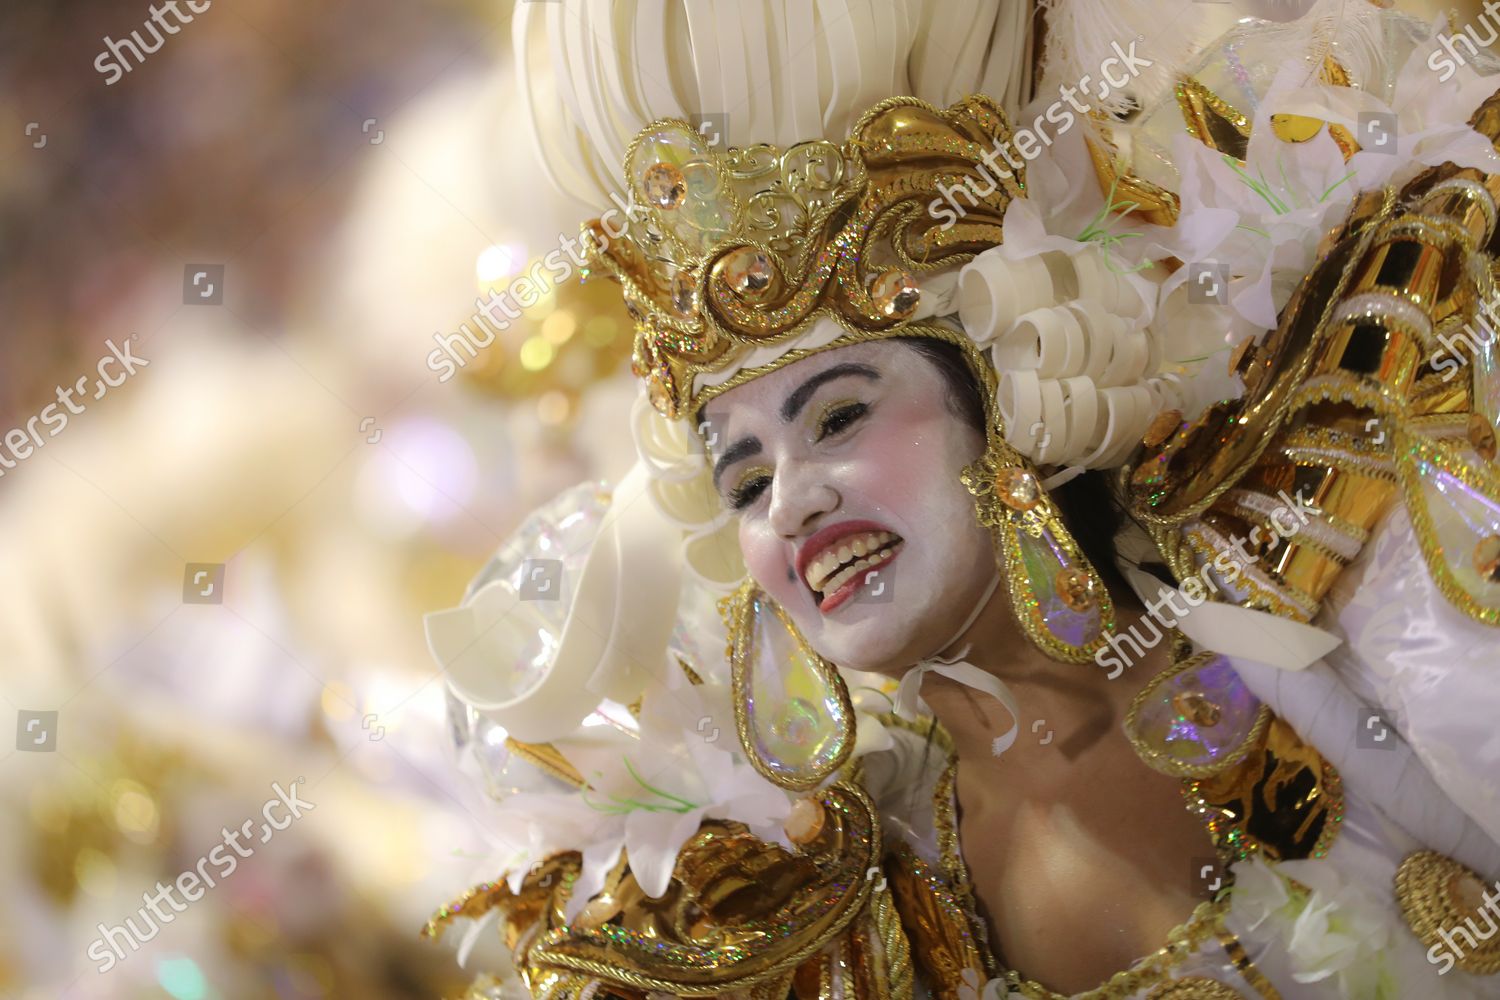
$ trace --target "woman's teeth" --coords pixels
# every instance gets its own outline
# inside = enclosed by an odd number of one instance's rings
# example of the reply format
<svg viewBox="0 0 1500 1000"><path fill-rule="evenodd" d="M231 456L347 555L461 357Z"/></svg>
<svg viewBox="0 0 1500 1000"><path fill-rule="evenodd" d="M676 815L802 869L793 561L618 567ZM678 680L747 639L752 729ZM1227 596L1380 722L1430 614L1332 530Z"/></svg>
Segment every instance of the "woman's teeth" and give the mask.
<svg viewBox="0 0 1500 1000"><path fill-rule="evenodd" d="M831 548L809 564L805 573L805 580L812 590L824 594L833 592L862 570L889 557L901 539L891 532L865 532L842 539L836 548Z"/></svg>

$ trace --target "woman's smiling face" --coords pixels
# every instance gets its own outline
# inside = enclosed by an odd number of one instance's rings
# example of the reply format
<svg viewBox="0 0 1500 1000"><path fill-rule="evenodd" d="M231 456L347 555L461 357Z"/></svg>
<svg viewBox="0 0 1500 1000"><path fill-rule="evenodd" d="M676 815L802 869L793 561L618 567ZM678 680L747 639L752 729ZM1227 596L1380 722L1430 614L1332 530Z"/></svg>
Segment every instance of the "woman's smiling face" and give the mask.
<svg viewBox="0 0 1500 1000"><path fill-rule="evenodd" d="M927 358L902 341L882 341L822 351L727 391L703 407L717 491L739 519L739 541L751 578L789 614L813 649L842 667L894 673L941 650L982 596L996 571L990 536L976 521L973 499L958 478L963 468L981 456L985 443L981 432L955 412L947 380Z"/></svg>

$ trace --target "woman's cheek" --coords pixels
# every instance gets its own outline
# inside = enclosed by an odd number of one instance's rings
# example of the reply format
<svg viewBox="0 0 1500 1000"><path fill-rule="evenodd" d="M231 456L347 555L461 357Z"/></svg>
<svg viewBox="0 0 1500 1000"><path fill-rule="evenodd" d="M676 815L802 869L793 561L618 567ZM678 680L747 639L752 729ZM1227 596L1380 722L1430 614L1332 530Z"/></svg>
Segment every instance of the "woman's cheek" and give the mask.
<svg viewBox="0 0 1500 1000"><path fill-rule="evenodd" d="M787 552L787 546L765 525L746 520L741 522L739 533L740 548L750 577L781 606L785 607L798 597L798 590Z"/></svg>
<svg viewBox="0 0 1500 1000"><path fill-rule="evenodd" d="M862 436L855 452L848 457L840 477L846 484L846 496L861 496L875 502L884 510L898 511L911 499L931 492L936 481L934 477L949 475L949 470L939 467L942 450L919 425L888 420L870 429L873 433Z"/></svg>

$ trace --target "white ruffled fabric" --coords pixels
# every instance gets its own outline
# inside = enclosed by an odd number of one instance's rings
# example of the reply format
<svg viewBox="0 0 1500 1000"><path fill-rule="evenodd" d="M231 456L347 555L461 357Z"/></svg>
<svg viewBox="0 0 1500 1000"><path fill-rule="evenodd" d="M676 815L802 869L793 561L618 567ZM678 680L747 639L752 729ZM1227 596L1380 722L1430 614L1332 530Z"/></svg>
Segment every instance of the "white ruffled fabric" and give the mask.
<svg viewBox="0 0 1500 1000"><path fill-rule="evenodd" d="M1406 924L1394 891L1394 873L1404 855L1421 847L1362 800L1346 793L1345 813L1339 838L1325 858L1269 863L1259 857L1235 865L1226 925L1239 939L1256 968L1274 984L1286 1000L1403 1000L1418 997L1435 1000L1475 1000L1496 995L1493 977L1477 977L1455 969L1440 975L1441 965L1428 960L1427 950Z"/></svg>

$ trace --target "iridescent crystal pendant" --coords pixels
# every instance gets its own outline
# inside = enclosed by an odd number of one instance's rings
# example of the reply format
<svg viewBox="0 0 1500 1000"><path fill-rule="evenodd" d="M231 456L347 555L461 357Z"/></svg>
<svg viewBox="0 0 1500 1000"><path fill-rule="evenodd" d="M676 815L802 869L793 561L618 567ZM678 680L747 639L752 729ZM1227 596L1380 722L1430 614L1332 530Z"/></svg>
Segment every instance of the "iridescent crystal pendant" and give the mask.
<svg viewBox="0 0 1500 1000"><path fill-rule="evenodd" d="M798 791L811 790L833 774L852 751L854 740L854 712L845 686L836 669L808 646L783 611L751 584L734 596L730 609L731 677L737 726L743 749L757 771L780 787Z"/></svg>
<svg viewBox="0 0 1500 1000"><path fill-rule="evenodd" d="M1065 659L1081 661L1090 658L1104 633L1105 611L1109 608L1105 587L1055 517L1039 528L1019 518L1006 529L1007 559L1013 603L1029 634L1046 652Z"/></svg>
<svg viewBox="0 0 1500 1000"><path fill-rule="evenodd" d="M1396 452L1408 510L1429 570L1444 595L1460 609L1486 624L1500 625L1500 479L1491 463L1452 442L1428 440L1403 433L1397 435Z"/></svg>
<svg viewBox="0 0 1500 1000"><path fill-rule="evenodd" d="M960 479L975 497L979 522L991 529L1008 586L1012 609L1030 640L1050 656L1068 662L1085 662L1092 659L1116 624L1109 592L1064 525L1056 507L1025 460L1004 441L1002 431L992 430L989 446L982 459L964 470Z"/></svg>
<svg viewBox="0 0 1500 1000"><path fill-rule="evenodd" d="M1263 730L1269 719L1269 710L1251 693L1227 659L1210 651L1187 657L1156 676L1134 700L1126 718L1125 731L1143 761L1156 770L1177 777L1207 778L1238 762Z"/></svg>

